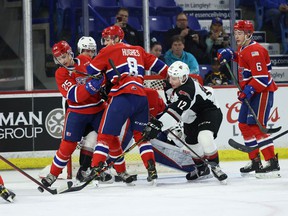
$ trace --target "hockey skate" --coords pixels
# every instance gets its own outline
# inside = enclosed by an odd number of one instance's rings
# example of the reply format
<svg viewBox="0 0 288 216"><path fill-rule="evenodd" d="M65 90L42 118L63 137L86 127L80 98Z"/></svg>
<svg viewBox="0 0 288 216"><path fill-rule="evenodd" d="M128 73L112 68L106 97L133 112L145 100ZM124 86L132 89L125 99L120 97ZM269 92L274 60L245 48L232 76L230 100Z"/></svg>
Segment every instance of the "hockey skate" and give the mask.
<svg viewBox="0 0 288 216"><path fill-rule="evenodd" d="M278 159L278 155L277 153L274 157L267 161L266 162L266 166L262 167L262 168L255 171L256 174L255 175L256 178L279 178L282 176L279 173L280 168Z"/></svg>
<svg viewBox="0 0 288 216"><path fill-rule="evenodd" d="M76 176L76 180L80 182L81 184L81 182L85 182L91 178L89 178L91 171L89 167L85 172L81 166L78 171ZM113 178L111 174L105 172L101 172L96 178L95 176L95 180L98 180L99 182L106 183L113 183Z"/></svg>
<svg viewBox="0 0 288 216"><path fill-rule="evenodd" d="M134 184L132 183L134 180L133 176L129 175L126 170L125 172L117 173L118 174L118 178L119 176L122 180L124 182L128 185L134 186Z"/></svg>
<svg viewBox="0 0 288 216"><path fill-rule="evenodd" d="M12 203L13 202L16 195L14 195L16 194L6 188L2 185L0 185L0 196L5 200Z"/></svg>
<svg viewBox="0 0 288 216"><path fill-rule="evenodd" d="M219 165L215 166L211 166L211 170L215 178L216 178L223 184L227 184L226 179L228 178L227 174L224 173L221 169Z"/></svg>
<svg viewBox="0 0 288 216"><path fill-rule="evenodd" d="M201 180L213 177L210 174L210 170L208 166L206 166L208 165L204 163L200 165L199 164L196 168L195 166L195 170L191 172L186 175L186 178L188 181Z"/></svg>
<svg viewBox="0 0 288 216"><path fill-rule="evenodd" d="M248 162L248 164L241 168L240 167L240 172L242 176L248 176L250 172L256 171L261 169L263 167L261 162L260 155L259 153L257 156L257 157L252 160Z"/></svg>
<svg viewBox="0 0 288 216"><path fill-rule="evenodd" d="M55 176L50 173L45 177L41 180L41 181L44 186L49 187L56 181L57 177Z"/></svg>
<svg viewBox="0 0 288 216"><path fill-rule="evenodd" d="M147 167L148 174L147 181L149 182L153 182L151 183L156 184L156 179L158 178L157 171L155 166L155 162L154 161L150 159L149 161L148 159L148 169Z"/></svg>

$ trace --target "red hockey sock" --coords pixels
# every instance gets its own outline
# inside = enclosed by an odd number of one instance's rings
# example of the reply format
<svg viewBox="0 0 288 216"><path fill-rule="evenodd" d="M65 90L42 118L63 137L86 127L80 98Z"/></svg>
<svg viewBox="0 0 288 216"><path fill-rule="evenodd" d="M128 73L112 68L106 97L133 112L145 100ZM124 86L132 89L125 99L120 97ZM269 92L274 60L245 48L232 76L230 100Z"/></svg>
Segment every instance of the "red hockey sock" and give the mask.
<svg viewBox="0 0 288 216"><path fill-rule="evenodd" d="M77 144L76 142L72 142L64 140L62 140L62 141L59 148L54 157L53 162L50 169L50 173L55 176L58 177L59 175L67 164L70 158L70 157L76 148Z"/></svg>
<svg viewBox="0 0 288 216"><path fill-rule="evenodd" d="M0 185L4 185L4 182L1 176L0 177Z"/></svg>

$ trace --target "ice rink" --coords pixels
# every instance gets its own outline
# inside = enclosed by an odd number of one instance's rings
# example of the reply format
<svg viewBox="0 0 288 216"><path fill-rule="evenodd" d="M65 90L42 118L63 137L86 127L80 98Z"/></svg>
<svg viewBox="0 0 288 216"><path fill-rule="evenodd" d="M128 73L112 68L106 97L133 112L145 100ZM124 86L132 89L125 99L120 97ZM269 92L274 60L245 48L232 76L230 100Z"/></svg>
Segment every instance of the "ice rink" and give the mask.
<svg viewBox="0 0 288 216"><path fill-rule="evenodd" d="M203 216L288 216L288 160L280 160L281 172L282 178L272 179L257 179L252 176L242 178L239 172L239 167L247 163L246 161L236 162L222 162L222 168L228 175L228 181L227 185L222 185L214 178L207 179L202 181L188 183L185 178L185 173L159 174L159 178L156 186L149 185L146 180L146 175L138 175L138 180L135 186L128 186L123 183L101 184L97 187L89 186L81 191L57 195L52 195L46 192L40 193L37 189L37 185L17 171L1 171L6 187L13 190L16 194L15 202L11 204L0 198L0 216L45 216L64 215L69 216L73 215L82 216L94 215L145 216L184 216L188 215ZM39 170L24 170L29 174L37 178ZM65 183L65 180L59 180L53 185L58 186Z"/></svg>

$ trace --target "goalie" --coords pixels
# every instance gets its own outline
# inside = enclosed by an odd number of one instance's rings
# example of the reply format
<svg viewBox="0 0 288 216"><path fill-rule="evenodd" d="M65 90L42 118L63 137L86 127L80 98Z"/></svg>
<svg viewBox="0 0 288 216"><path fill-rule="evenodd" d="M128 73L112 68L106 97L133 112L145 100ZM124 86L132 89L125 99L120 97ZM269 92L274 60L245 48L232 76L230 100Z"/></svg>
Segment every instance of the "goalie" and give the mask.
<svg viewBox="0 0 288 216"><path fill-rule="evenodd" d="M197 155L192 156L197 168L197 169L185 175L187 180L193 180L205 178L209 176L210 170L205 161L216 163L218 166L212 166L211 169L214 176L220 181L226 180L227 176L221 169L219 165L219 160L218 151L214 140L217 136L223 117L222 113L217 103L216 103L212 92L210 92L198 83L192 80L189 76L189 67L184 63L180 61L176 61L168 68L169 81L166 91L168 102L170 102L168 108L158 120L154 118L148 123L143 132L144 136L148 139L152 139L157 137L159 133L171 128L181 121L184 122L184 127L185 141ZM168 87L171 85L172 89Z"/></svg>

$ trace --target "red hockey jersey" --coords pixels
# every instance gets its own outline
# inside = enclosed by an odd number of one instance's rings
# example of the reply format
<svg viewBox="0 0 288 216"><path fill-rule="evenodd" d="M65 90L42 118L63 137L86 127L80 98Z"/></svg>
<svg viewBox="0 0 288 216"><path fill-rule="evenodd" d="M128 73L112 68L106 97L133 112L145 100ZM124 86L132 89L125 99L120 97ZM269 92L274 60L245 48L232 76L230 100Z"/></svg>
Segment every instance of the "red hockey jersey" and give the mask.
<svg viewBox="0 0 288 216"><path fill-rule="evenodd" d="M143 78L145 74L145 70L149 70L157 72L166 79L168 66L163 62L157 58L153 55L146 52L142 47L138 46L132 46L128 44L120 43L116 43L118 44L108 46L102 49L98 54L91 62L86 71L90 74L98 74L102 72L106 72L107 78L114 84L110 91L109 96L114 96L125 93L141 95L147 95L143 89ZM109 58L113 61L117 70L116 72L109 63Z"/></svg>
<svg viewBox="0 0 288 216"><path fill-rule="evenodd" d="M74 65L75 69L73 72L68 70L63 67L58 68L55 75L56 82L59 90L65 99L67 99L68 107L68 111L72 111L77 113L88 114L93 114L98 112L102 110L106 107L106 103L101 98L100 94L98 93L95 95L91 96L85 88L86 81L90 81L88 77L77 73L76 70L82 72L86 72L86 67L90 62L90 58L83 55L79 55L78 57L74 59L75 63Z"/></svg>
<svg viewBox="0 0 288 216"><path fill-rule="evenodd" d="M238 55L237 59L238 63L238 74L240 79L240 85L243 89L245 85L249 85L253 86L256 92L270 91L273 92L277 90L277 86L273 80L271 73L272 68L270 58L267 50L262 46L258 42L252 41L249 45L244 47L240 47L238 51Z"/></svg>

